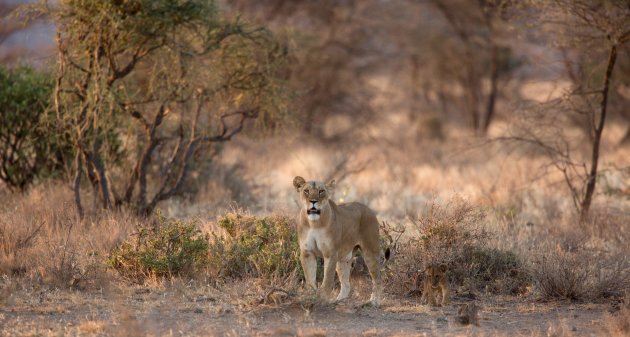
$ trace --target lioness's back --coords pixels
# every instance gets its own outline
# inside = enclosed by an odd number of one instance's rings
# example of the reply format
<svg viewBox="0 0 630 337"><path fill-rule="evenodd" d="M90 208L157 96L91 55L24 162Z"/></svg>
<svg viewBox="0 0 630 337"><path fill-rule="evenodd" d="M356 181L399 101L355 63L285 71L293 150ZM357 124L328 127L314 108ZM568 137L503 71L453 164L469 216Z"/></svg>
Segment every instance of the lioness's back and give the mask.
<svg viewBox="0 0 630 337"><path fill-rule="evenodd" d="M373 226L374 222L378 228L378 222L375 213L366 205L362 203L358 202L352 202L337 204L331 202L331 206L336 208L338 215L342 216L347 217L348 221L349 219L359 222L360 226Z"/></svg>

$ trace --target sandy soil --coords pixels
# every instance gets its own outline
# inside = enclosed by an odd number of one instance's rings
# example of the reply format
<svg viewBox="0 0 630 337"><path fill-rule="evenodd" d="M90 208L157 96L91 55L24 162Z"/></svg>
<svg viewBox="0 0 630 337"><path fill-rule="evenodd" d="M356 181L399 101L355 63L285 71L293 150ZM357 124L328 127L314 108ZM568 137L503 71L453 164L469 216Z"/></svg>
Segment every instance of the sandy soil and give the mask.
<svg viewBox="0 0 630 337"><path fill-rule="evenodd" d="M335 305L304 301L297 298L279 298L276 303L262 304L257 300L261 297L242 289L232 289L233 293L209 287L184 287L166 287L149 288L130 286L107 290L16 290L5 299L0 309L0 330L3 336L238 336L246 335L261 336L437 336L504 335L517 336L558 335L597 336L605 334L605 316L612 308L611 304L585 304L566 302L545 303L513 297L483 296L475 300L482 308L479 317L479 326L463 326L456 320L458 304L465 303L471 299L455 297L452 304L444 308L431 308L418 304L417 299L386 299L381 308L363 307L358 295L353 295L349 301Z"/></svg>

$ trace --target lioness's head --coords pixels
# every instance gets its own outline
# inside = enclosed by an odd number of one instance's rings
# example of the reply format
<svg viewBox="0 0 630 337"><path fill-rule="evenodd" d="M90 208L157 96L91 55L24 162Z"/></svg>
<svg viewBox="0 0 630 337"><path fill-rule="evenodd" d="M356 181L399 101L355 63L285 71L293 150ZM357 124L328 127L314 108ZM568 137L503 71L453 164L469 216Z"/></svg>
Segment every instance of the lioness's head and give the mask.
<svg viewBox="0 0 630 337"><path fill-rule="evenodd" d="M293 180L293 184L300 196L300 200L302 204L302 208L306 211L307 217L310 221L315 221L320 219L322 209L328 205L329 199L335 184L334 180L333 180L326 184L318 181L305 181L305 179L297 175Z"/></svg>
<svg viewBox="0 0 630 337"><path fill-rule="evenodd" d="M432 264L427 266L425 270L425 274L432 288L439 288L440 284L445 278L447 269L446 265L442 264L438 265Z"/></svg>

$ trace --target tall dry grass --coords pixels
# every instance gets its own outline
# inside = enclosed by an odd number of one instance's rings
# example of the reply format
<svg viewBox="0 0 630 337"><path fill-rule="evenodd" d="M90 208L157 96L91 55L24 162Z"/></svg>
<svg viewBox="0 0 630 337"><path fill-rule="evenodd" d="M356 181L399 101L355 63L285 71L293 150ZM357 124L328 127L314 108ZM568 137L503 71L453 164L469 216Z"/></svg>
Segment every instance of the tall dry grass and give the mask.
<svg viewBox="0 0 630 337"><path fill-rule="evenodd" d="M34 187L24 195L6 195L0 202L3 206L0 210L0 273L11 278L21 278L30 280L38 284L48 284L61 287L85 287L97 281L103 273L104 266L103 262L109 251L125 238L134 226L142 220L126 212L104 212L92 215L82 220L77 217L71 192L66 186L55 184Z"/></svg>

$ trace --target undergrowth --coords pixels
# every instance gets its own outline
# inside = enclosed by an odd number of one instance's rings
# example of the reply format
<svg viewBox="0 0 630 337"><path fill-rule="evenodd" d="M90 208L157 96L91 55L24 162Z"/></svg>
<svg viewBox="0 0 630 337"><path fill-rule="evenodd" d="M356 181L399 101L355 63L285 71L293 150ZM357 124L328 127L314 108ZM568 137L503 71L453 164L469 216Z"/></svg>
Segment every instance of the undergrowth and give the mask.
<svg viewBox="0 0 630 337"><path fill-rule="evenodd" d="M433 264L443 264L447 266L449 278L452 285L465 287L470 291L478 291L482 290L494 293L518 294L524 291L531 282L529 275L521 260L515 253L490 247L488 243L492 235L483 228L485 215L480 208L471 206L468 202L455 198L443 206L432 204L424 213L413 220L416 232L405 242L401 244L395 259L388 271L388 280L391 292L397 295L416 293L422 288L423 272L426 266Z"/></svg>
<svg viewBox="0 0 630 337"><path fill-rule="evenodd" d="M196 222L190 222L168 219L158 214L154 226L140 225L132 235L118 247L111 252L109 259L110 265L124 277L132 281L141 283L148 278L168 276L187 276L191 277L207 267L209 259L208 253L209 243L209 236L200 231Z"/></svg>
<svg viewBox="0 0 630 337"><path fill-rule="evenodd" d="M210 264L212 272L218 277L241 278L249 276L267 279L282 278L293 276L301 278L303 274L299 262L299 245L293 219L284 215L272 215L264 217L260 217L232 212L226 214L218 220L217 225L225 231L225 235L215 235L210 245Z"/></svg>

